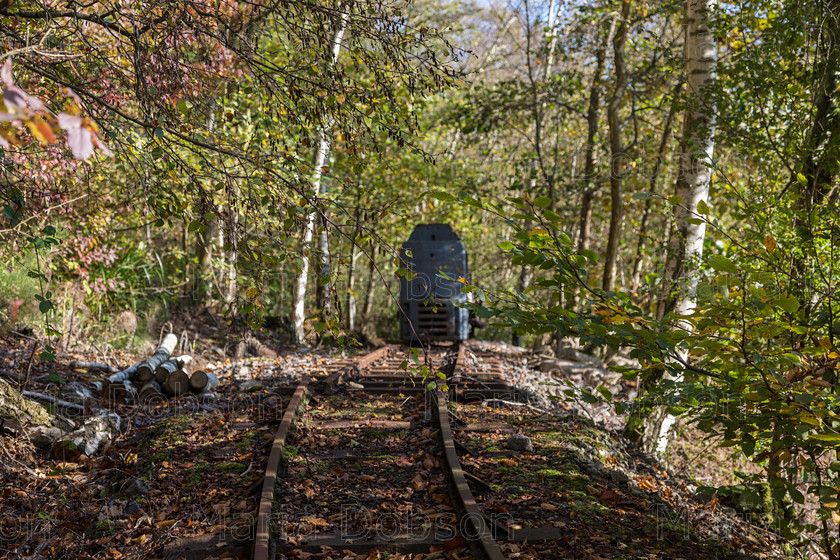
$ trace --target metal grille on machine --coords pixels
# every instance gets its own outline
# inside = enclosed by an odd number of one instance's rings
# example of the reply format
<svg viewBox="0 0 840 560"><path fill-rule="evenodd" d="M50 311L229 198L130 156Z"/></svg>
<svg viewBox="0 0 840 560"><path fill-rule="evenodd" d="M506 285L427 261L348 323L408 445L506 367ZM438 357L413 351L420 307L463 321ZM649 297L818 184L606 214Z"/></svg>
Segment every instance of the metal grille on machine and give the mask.
<svg viewBox="0 0 840 560"><path fill-rule="evenodd" d="M461 290L460 276L466 278L468 274L467 252L452 227L446 224L422 224L416 226L409 239L400 250L401 263L413 274L400 278L400 336L405 341L464 340L469 337L469 312L454 304L466 302L466 295ZM442 272L450 278L442 277Z"/></svg>

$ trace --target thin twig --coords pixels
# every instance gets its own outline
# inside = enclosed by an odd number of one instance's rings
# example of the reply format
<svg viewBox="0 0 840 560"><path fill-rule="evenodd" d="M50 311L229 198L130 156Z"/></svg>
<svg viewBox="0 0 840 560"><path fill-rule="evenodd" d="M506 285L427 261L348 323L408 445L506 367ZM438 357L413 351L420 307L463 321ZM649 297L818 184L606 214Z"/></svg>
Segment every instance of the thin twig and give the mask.
<svg viewBox="0 0 840 560"><path fill-rule="evenodd" d="M47 402L57 407L69 408L69 409L78 411L83 413L85 409L84 406L67 401L62 400L52 396L32 391L25 390L20 393L29 398Z"/></svg>

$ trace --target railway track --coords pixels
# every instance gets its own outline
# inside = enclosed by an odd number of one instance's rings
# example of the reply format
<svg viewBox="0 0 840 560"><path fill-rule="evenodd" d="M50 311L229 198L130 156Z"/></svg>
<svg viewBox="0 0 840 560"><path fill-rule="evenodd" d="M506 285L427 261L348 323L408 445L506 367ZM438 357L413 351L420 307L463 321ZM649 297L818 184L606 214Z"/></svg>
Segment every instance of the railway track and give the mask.
<svg viewBox="0 0 840 560"><path fill-rule="evenodd" d="M451 399L487 399L512 391L504 381L500 367L492 371L463 373L464 345L431 350L424 358L431 372L448 372L449 392L428 389L428 382L398 369L409 351L403 347L385 347L358 358L328 365L327 375L302 378L294 391L272 445L261 495L252 559L259 560L288 557L296 552L317 553L326 547L357 552L376 550L409 554L438 550L455 551L468 546L472 552L462 556L498 560L505 557L494 539L495 526L479 509L458 458L447 402ZM474 429L488 429L487 425L475 425Z"/></svg>
<svg viewBox="0 0 840 560"><path fill-rule="evenodd" d="M459 456L470 452L456 439L474 433L513 433L512 426L494 421L487 405L516 399L515 390L505 382L501 360L491 354L468 365L466 343L431 350L424 358L431 371L445 373L447 392L440 387L430 390L427 381L399 369L409 350L404 347L384 347L359 358L329 364L326 374L302 378L293 393L273 443L262 490L252 559L269 560L332 550L362 553L375 550L408 555L448 550L453 558L479 558L498 560L506 558L498 542L546 541L561 537L556 528L514 530L508 518L482 511L473 492L485 491L483 480L463 470ZM471 419L464 423L453 411Z"/></svg>

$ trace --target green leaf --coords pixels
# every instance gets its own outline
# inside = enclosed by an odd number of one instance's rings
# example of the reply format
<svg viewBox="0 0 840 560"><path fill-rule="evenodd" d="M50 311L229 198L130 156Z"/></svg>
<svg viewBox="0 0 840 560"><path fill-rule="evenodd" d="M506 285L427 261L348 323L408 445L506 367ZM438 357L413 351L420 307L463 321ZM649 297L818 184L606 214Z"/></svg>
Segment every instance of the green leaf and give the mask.
<svg viewBox="0 0 840 560"><path fill-rule="evenodd" d="M438 200L444 202L451 202L458 200L454 196L448 193L441 191L429 191L429 195Z"/></svg>
<svg viewBox="0 0 840 560"><path fill-rule="evenodd" d="M733 274L737 274L739 271L736 265L726 257L721 255L712 255L707 259L711 267L720 272L724 272Z"/></svg>
<svg viewBox="0 0 840 560"><path fill-rule="evenodd" d="M580 256L581 255L587 259L590 263L597 263L598 259L598 254L591 250L583 250L581 251L580 252Z"/></svg>
<svg viewBox="0 0 840 560"><path fill-rule="evenodd" d="M751 457L754 454L756 442L752 436L748 434L745 434L742 440L741 447L742 451L747 457Z"/></svg>
<svg viewBox="0 0 840 560"><path fill-rule="evenodd" d="M548 208L551 204L551 198L544 196L538 196L534 201L534 205L540 208Z"/></svg>
<svg viewBox="0 0 840 560"><path fill-rule="evenodd" d="M775 300L778 306L787 312L793 314L797 311L799 307L799 303L797 299L791 296L785 294L780 296Z"/></svg>
<svg viewBox="0 0 840 560"><path fill-rule="evenodd" d="M808 181L806 177L801 173L797 173L797 178L798 182L802 185L807 185Z"/></svg>
<svg viewBox="0 0 840 560"><path fill-rule="evenodd" d="M805 500L804 495L797 489L792 485L788 487L788 491L790 495L792 500L796 503L800 504L804 504Z"/></svg>
<svg viewBox="0 0 840 560"><path fill-rule="evenodd" d="M673 195L674 196L669 196L667 199L671 204L675 205L679 205L683 203L683 199L682 197Z"/></svg>
<svg viewBox="0 0 840 560"><path fill-rule="evenodd" d="M701 214L705 215L709 213L709 208L705 201L704 200L700 200L697 205L697 212Z"/></svg>
<svg viewBox="0 0 840 560"><path fill-rule="evenodd" d="M840 443L840 434L836 433L823 433L821 434L817 434L809 436L809 439L813 439L833 443Z"/></svg>
<svg viewBox="0 0 840 560"><path fill-rule="evenodd" d="M515 246L514 244L508 241L506 241L499 244L498 247L503 250L506 251L513 249Z"/></svg>

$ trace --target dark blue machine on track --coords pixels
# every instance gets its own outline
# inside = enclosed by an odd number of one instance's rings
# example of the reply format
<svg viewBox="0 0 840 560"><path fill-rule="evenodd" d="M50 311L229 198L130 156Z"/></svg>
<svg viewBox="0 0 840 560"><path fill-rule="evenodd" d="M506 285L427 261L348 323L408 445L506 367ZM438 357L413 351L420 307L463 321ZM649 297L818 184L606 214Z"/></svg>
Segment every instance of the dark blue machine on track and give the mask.
<svg viewBox="0 0 840 560"><path fill-rule="evenodd" d="M467 294L462 292L459 277L468 278L468 263L466 249L451 227L446 224L422 224L415 227L408 241L404 243L400 252L400 258L404 266L416 275L411 279L400 277L400 338L407 341L421 341L464 340L469 338L469 311L453 304L467 302ZM445 273L451 280L438 276L441 272Z"/></svg>

